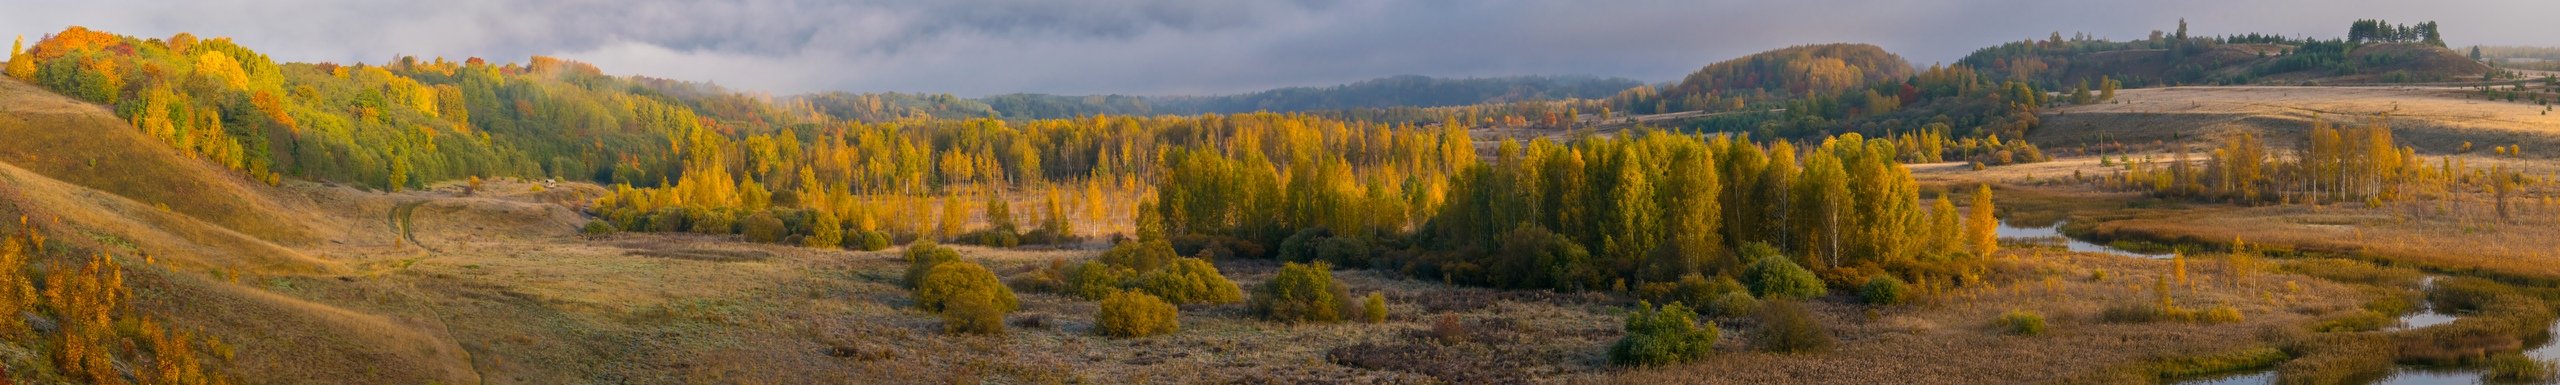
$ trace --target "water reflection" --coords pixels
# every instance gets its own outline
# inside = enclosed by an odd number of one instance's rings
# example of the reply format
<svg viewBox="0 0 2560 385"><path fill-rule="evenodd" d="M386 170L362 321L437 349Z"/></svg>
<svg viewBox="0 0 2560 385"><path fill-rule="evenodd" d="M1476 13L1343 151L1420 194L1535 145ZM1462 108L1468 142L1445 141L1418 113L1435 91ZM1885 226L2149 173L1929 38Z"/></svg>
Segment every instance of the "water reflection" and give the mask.
<svg viewBox="0 0 2560 385"><path fill-rule="evenodd" d="M2052 244L2059 242L2061 246L2070 251L2122 255L2142 258L2165 259L2172 257L2171 253L2153 253L2128 250L2089 242L2067 236L2059 230L2063 223L2058 221L2050 225L2041 227L2022 227L2008 220L2003 220L1997 228L1996 234L2005 241L2042 244Z"/></svg>

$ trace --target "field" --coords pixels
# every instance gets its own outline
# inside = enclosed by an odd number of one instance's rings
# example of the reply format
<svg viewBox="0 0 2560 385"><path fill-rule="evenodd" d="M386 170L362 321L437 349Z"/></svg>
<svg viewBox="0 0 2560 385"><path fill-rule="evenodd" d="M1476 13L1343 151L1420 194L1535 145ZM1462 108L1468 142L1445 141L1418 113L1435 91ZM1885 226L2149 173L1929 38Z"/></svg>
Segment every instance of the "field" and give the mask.
<svg viewBox="0 0 2560 385"><path fill-rule="evenodd" d="M2530 102L2489 101L2467 88L2412 87L2171 87L2120 91L2113 102L2056 108L2044 115L2044 125L2026 138L2049 150L2120 144L2140 150L2161 150L2158 144L2217 139L2244 130L2261 133L2269 143L2287 145L2297 142L2312 119L2361 123L2385 116L2401 143L2429 155L2459 152L2466 141L2481 149L2498 145L2522 145L2525 155L2542 160L2560 156L2560 117L2547 113L2548 107Z"/></svg>

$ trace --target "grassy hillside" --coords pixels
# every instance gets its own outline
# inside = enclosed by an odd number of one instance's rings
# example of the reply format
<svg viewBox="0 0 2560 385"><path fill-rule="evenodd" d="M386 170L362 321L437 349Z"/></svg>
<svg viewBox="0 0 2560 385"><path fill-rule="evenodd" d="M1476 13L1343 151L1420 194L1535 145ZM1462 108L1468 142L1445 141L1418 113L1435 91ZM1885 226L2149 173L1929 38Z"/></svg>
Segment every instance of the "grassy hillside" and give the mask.
<svg viewBox="0 0 2560 385"><path fill-rule="evenodd" d="M64 97L13 79L0 79L0 136L10 140L0 140L0 162L13 164L31 172L138 201L146 207L160 207L258 238L288 244L303 244L320 239L325 229L312 228L310 219L300 213L311 211L308 203L271 196L268 187L217 166L194 159L148 136L101 106Z"/></svg>

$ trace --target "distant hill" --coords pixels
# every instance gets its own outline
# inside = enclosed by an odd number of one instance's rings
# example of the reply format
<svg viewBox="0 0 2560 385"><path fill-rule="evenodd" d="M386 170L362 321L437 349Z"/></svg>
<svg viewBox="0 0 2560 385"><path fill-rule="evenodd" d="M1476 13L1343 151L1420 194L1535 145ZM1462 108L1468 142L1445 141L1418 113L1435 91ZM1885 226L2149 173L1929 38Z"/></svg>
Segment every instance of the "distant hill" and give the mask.
<svg viewBox="0 0 2560 385"><path fill-rule="evenodd" d="M2130 87L2188 84L2412 83L2478 80L2491 68L2445 46L2430 31L2427 39L2312 39L2256 34L2210 37L2192 37L2158 34L2143 40L2117 41L2079 37L2064 39L2058 34L2043 40L2026 40L1980 49L1958 62L2005 80L2026 81L2051 90L2071 89L2085 83L2095 88L2102 78L2117 80Z"/></svg>
<svg viewBox="0 0 2560 385"><path fill-rule="evenodd" d="M1710 64L1689 75L1677 84L1663 91L1664 95L1675 100L1688 95L1712 93L1744 93L1761 92L1789 95L1804 95L1812 93L1834 93L1863 87L1871 83L1903 80L1915 74L1913 67L1901 57L1871 44L1824 44L1783 48Z"/></svg>

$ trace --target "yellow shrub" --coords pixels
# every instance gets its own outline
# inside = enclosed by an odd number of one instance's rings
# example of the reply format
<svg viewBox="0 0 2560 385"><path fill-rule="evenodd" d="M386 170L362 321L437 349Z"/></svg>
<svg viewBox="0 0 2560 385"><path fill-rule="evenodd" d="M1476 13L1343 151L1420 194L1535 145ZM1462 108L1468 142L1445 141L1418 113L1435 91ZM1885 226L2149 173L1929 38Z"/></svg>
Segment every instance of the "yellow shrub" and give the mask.
<svg viewBox="0 0 2560 385"><path fill-rule="evenodd" d="M1015 310L1018 306L1018 299L1012 291L1001 283L995 275L976 263L967 261L954 261L937 264L924 277L914 292L917 306L929 311L950 311L953 303L963 300L985 300L998 315Z"/></svg>
<svg viewBox="0 0 2560 385"><path fill-rule="evenodd" d="M1142 337L1172 333L1179 329L1178 308L1152 295L1135 291L1122 291L1110 295L1100 303L1100 311L1096 316L1096 331L1102 335L1118 337Z"/></svg>

